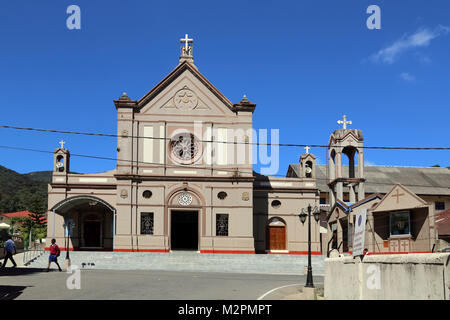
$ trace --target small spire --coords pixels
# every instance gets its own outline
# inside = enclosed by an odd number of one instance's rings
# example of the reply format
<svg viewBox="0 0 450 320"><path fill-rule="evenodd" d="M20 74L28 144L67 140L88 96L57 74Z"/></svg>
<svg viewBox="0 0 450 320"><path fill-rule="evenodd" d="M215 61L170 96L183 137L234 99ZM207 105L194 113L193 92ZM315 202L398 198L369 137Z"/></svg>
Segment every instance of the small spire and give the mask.
<svg viewBox="0 0 450 320"><path fill-rule="evenodd" d="M119 97L119 100L123 101L124 100L131 100L127 95L127 93L125 92L123 92L122 96Z"/></svg>
<svg viewBox="0 0 450 320"><path fill-rule="evenodd" d="M244 94L242 99L241 102L248 102L248 100L246 94Z"/></svg>

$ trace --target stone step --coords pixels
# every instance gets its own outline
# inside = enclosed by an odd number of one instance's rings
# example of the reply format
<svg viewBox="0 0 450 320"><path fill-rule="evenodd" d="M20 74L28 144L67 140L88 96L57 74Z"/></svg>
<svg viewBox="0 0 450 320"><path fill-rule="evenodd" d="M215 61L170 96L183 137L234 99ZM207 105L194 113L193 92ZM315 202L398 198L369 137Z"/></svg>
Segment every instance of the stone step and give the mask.
<svg viewBox="0 0 450 320"><path fill-rule="evenodd" d="M307 266L307 255L276 255L254 254L202 254L194 252L158 253L133 253L111 252L76 252L70 252L71 264L79 266L80 268L93 269L138 270L152 270L191 271L226 272L251 273L280 274L303 274L305 266ZM324 274L324 262L325 256L312 256L313 274ZM43 268L47 267L49 253L47 252L29 265L30 267L39 268ZM64 251L59 258L60 265L64 264L66 253Z"/></svg>

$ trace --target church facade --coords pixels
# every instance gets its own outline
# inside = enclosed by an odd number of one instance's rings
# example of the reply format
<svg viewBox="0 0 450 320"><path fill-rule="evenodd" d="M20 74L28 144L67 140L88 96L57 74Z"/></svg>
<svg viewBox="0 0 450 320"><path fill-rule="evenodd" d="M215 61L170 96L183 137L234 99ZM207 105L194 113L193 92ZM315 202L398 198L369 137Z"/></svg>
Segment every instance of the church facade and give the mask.
<svg viewBox="0 0 450 320"><path fill-rule="evenodd" d="M193 61L193 42L185 35L178 65L165 78L139 100L133 100L125 93L114 102L117 112L117 169L102 173L78 174L70 172L70 153L63 143L54 151L53 176L48 192L48 241L54 237L61 245L68 236L70 250L90 250L128 252L168 252L176 250L193 250L202 253L254 253L307 254L308 223L302 223L298 215L310 205L320 211L320 221L311 220L311 254L327 254L332 248L351 252L351 243L347 242L353 220L348 207L355 203L366 204L374 199L381 200L383 195L367 200L364 171L363 140L361 131L345 128L349 123L344 117L343 128L337 130L330 136L325 191L314 155L307 152L300 156L299 164L291 165L286 178L270 177L254 173L252 163L252 118L258 107L244 96L240 102L232 103L199 72ZM420 213L428 223L418 227L420 232L434 229L433 215L428 204L421 202ZM342 165L343 154L352 159L357 158L358 166L351 160L346 170ZM389 212L390 205L380 204L372 212ZM420 251L431 251L432 240L420 244ZM381 237L376 239L371 249L386 245ZM337 231L342 240L346 241L345 246L340 246L336 239Z"/></svg>
<svg viewBox="0 0 450 320"><path fill-rule="evenodd" d="M245 98L233 104L199 72L193 61L192 40L185 37L178 66L150 91L137 101L124 94L114 102L117 112L117 166L115 170L97 174L75 174L70 172L70 151L63 146L55 150L52 182L49 188L48 237L63 243L65 234L70 236L70 250L100 250L154 252L168 252L172 250L196 250L202 253L253 253L257 252L288 253L306 253L306 228L298 218L299 210L311 204L318 206L319 194L313 177L297 178L274 178L254 174L252 164L252 116L257 106ZM320 235L316 224L313 234L313 252L320 255ZM301 160L311 165L315 159L310 155Z"/></svg>

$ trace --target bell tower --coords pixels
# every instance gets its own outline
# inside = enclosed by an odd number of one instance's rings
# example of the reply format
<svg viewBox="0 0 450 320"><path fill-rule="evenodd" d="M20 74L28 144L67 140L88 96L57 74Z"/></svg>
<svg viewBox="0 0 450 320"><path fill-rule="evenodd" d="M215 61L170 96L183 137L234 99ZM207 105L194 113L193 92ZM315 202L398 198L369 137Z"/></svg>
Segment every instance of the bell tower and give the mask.
<svg viewBox="0 0 450 320"><path fill-rule="evenodd" d="M299 159L301 171L300 174L301 174L301 178L309 178L314 179L316 178L315 171L315 164L316 158L313 154L309 153L309 151L310 147L308 145L306 148L305 146L306 153L302 154Z"/></svg>
<svg viewBox="0 0 450 320"><path fill-rule="evenodd" d="M361 130L357 129L347 129L347 125L352 124L352 122L347 120L345 114L342 119L336 123L343 125L343 129L338 129L333 132L330 137L328 147L328 183L330 190L330 205L333 206L338 199L344 202L354 202L362 200L365 196L364 183L365 181L364 172L363 138ZM348 160L348 167L342 164L346 157ZM348 192L348 199L344 199L344 191ZM355 158L358 162L357 167L355 164Z"/></svg>
<svg viewBox="0 0 450 320"><path fill-rule="evenodd" d="M62 140L62 141L59 142L61 146L54 151L54 161L53 172L56 173L62 173L66 174L69 172L70 152L63 146L66 142Z"/></svg>

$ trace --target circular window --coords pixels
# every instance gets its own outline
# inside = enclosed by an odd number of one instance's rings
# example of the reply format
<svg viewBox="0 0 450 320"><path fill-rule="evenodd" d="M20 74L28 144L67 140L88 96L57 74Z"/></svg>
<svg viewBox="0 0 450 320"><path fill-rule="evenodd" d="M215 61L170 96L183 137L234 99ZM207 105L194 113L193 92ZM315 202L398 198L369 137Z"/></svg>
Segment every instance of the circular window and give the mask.
<svg viewBox="0 0 450 320"><path fill-rule="evenodd" d="M192 134L186 132L178 134L171 139L170 146L170 153L173 160L183 164L193 162L199 156L201 151L200 148L200 144L197 138Z"/></svg>
<svg viewBox="0 0 450 320"><path fill-rule="evenodd" d="M222 191L218 193L217 197L222 200L223 200L227 197L227 193L223 191Z"/></svg>
<svg viewBox="0 0 450 320"><path fill-rule="evenodd" d="M191 204L193 200L193 198L189 193L185 192L184 192L180 194L178 198L178 203L181 205L186 206Z"/></svg>
<svg viewBox="0 0 450 320"><path fill-rule="evenodd" d="M143 197L147 199L151 197L152 196L152 192L149 190L145 190L142 195L143 195Z"/></svg>
<svg viewBox="0 0 450 320"><path fill-rule="evenodd" d="M279 208L281 206L281 202L278 200L273 200L271 204L273 208Z"/></svg>

